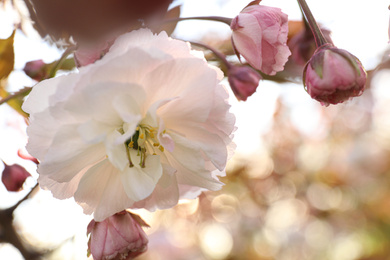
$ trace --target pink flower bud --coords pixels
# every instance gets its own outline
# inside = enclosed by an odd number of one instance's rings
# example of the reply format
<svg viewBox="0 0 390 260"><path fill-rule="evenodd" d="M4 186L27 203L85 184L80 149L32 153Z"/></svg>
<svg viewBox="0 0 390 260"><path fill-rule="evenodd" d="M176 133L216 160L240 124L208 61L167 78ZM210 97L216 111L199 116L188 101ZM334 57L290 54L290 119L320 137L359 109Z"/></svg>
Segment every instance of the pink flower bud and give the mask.
<svg viewBox="0 0 390 260"><path fill-rule="evenodd" d="M318 48L313 56L306 65L304 72L303 79L305 87L310 96L318 101L323 105L327 106L330 104L334 104L341 103L353 97L360 96L364 90L366 79L366 73L360 61L354 56L345 50L339 49L330 44L326 44Z"/></svg>
<svg viewBox="0 0 390 260"><path fill-rule="evenodd" d="M259 84L259 82L262 78L260 74L252 68L245 66L232 66L229 70L229 74L228 79L230 86L234 93L237 99L240 100L246 101L248 97L252 95L256 90Z"/></svg>
<svg viewBox="0 0 390 260"><path fill-rule="evenodd" d="M291 53L287 45L288 25L288 19L286 14L282 13L280 8L269 7L255 4L257 5L250 5L243 9L239 15L233 19L231 23L232 35L232 42L238 56L242 55L251 66L269 75L274 75L278 72L283 70L288 57Z"/></svg>
<svg viewBox="0 0 390 260"><path fill-rule="evenodd" d="M27 172L27 170L21 166L16 164L14 164L10 166L6 164L3 161L4 165L4 169L2 175L2 181L7 190L10 191L16 192L21 190L26 178L31 176L29 172Z"/></svg>
<svg viewBox="0 0 390 260"><path fill-rule="evenodd" d="M91 233L88 245L88 250L92 255L94 260L104 260L108 259L117 260L127 260L132 259L146 251L148 240L146 235L141 226L148 226L139 216L126 211L122 211L108 218L101 222L95 222L93 219L88 226L87 230L87 234Z"/></svg>
<svg viewBox="0 0 390 260"><path fill-rule="evenodd" d="M27 75L31 78L37 81L41 81L42 80L47 76L46 73L45 67L46 65L43 60L39 59L41 60L36 60L27 62L25 65L24 69L23 69L26 74Z"/></svg>

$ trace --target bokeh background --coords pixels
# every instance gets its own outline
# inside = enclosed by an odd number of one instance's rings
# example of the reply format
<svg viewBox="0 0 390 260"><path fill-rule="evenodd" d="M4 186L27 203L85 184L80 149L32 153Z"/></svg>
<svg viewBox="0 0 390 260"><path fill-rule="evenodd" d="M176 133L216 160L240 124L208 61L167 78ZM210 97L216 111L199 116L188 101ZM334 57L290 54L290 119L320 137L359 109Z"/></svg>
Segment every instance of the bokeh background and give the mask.
<svg viewBox="0 0 390 260"><path fill-rule="evenodd" d="M191 260L214 259L229 260L238 259L281 260L390 260L390 64L388 43L389 1L337 0L321 1L307 0L317 21L331 31L335 45L348 50L359 58L368 71L367 89L361 97L337 106L322 107L305 92L299 78L283 84L265 80L261 82L256 93L245 102L239 102L231 95L232 112L236 114L238 128L235 135L237 150L227 167L227 176L221 180L226 184L220 192L206 192L194 201L184 201L173 209L155 212L137 211L152 227L146 230L150 240L148 252L138 258L142 260ZM33 198L22 203L14 213L14 224L26 245L36 250L49 252L45 259L86 259L87 240L86 227L91 218L82 214L82 210L71 200L61 201L52 198L50 192L38 191ZM0 109L0 158L8 164L18 163L26 167L34 177L27 179L24 191L9 194L0 183L0 207L4 209L13 205L35 185L37 176L34 163L19 159L16 152L26 145L25 120L5 104ZM36 84L21 71L27 61L38 59L51 63L62 55L58 48L39 38L24 20L25 35L18 31L15 37L15 71L11 74L8 84L10 91ZM230 31L227 25L203 21L185 21L177 26L173 36L181 39L201 41L221 49L229 41ZM182 4L182 17L216 15L233 17L250 1L224 0L183 0L175 3ZM0 1L0 39L8 38L21 15L5 1ZM261 4L279 7L293 20L301 20L299 8L294 0L264 0ZM1 243L0 248L0 259L23 259L19 252L9 244Z"/></svg>

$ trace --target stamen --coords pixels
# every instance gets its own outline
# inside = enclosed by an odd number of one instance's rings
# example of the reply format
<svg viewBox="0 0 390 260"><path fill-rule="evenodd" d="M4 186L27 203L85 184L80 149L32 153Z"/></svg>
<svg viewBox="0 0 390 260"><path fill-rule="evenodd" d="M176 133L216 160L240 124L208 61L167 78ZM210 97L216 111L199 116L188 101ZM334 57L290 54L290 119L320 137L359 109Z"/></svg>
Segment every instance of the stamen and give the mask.
<svg viewBox="0 0 390 260"><path fill-rule="evenodd" d="M155 147L159 149L162 153L166 149L161 145L156 137L157 132L158 134L158 129L154 127L147 125L140 124L136 128L136 130L132 137L128 139L125 143L126 148L126 152L129 163L129 167L135 167L131 159L130 149L137 150L137 156L139 156L139 163L140 167L145 168L147 153L147 149L149 154L156 155ZM162 133L166 134L166 129Z"/></svg>
<svg viewBox="0 0 390 260"><path fill-rule="evenodd" d="M141 148L141 153L140 164L138 164L142 167L140 168L145 168L146 154L146 150L145 148Z"/></svg>
<svg viewBox="0 0 390 260"><path fill-rule="evenodd" d="M125 144L126 152L129 163L129 166L130 168L134 166L134 164L132 162L130 154L129 147L130 144L128 145Z"/></svg>

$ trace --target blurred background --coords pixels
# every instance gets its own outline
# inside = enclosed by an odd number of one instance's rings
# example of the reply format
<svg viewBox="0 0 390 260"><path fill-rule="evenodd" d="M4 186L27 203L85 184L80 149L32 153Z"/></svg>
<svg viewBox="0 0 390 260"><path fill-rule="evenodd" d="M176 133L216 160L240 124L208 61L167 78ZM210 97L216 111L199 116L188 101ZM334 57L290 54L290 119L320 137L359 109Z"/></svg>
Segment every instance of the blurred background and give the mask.
<svg viewBox="0 0 390 260"><path fill-rule="evenodd" d="M155 212L137 211L151 227L145 231L149 236L149 249L139 260L195 260L210 259L231 260L235 259L286 260L390 260L390 64L388 43L389 1L337 0L321 1L307 0L320 25L331 31L334 45L349 51L360 59L368 72L368 83L362 96L336 106L322 107L305 92L298 76L282 83L267 79L260 83L256 93L245 102L239 102L231 95L231 110L237 117L237 130L235 136L237 151L227 166L227 176L221 180L226 184L220 192L206 192L196 200L184 201L173 209ZM86 227L91 218L82 214L82 210L72 200L60 201L52 198L50 192L38 191L33 198L25 201L15 210L13 223L27 248L48 252L44 259L86 259L87 244ZM22 70L27 61L41 59L48 63L58 59L62 52L54 45L42 40L21 17L15 6L24 10L21 2L0 1L0 39L5 39L13 32L15 22L24 27L26 33L17 31L15 37L15 68L8 80L8 89L12 91L36 84ZM36 182L35 163L18 158L17 151L23 149L27 140L24 119L5 104L0 109L0 159L9 164L17 163L24 166L33 176L27 179L23 192L7 192L0 183L0 208L5 209L13 205L29 192ZM230 29L227 25L204 21L186 21L178 24L173 36L181 39L201 41L221 49L230 43ZM181 17L215 15L234 17L249 1L224 0L181 0L174 4L182 4ZM279 7L293 20L301 20L298 4L290 0L264 0L261 4ZM7 243L0 243L0 259L23 259L19 251ZM0 239L3 228L0 222Z"/></svg>

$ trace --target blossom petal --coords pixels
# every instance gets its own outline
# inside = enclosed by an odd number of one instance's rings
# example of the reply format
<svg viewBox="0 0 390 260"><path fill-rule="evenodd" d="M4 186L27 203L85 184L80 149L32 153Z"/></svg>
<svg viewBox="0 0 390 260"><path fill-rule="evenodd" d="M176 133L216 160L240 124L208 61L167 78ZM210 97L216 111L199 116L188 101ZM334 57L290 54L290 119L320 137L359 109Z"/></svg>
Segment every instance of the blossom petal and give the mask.
<svg viewBox="0 0 390 260"><path fill-rule="evenodd" d="M46 174L50 178L59 182L63 182L68 181L73 178L76 174L84 168L92 165L100 161L105 155L104 147L102 144L88 145L81 141L81 139L75 126L72 125L68 126L64 126L59 131L53 140L53 142L44 159L38 166L38 172L41 174Z"/></svg>
<svg viewBox="0 0 390 260"><path fill-rule="evenodd" d="M162 167L160 161L160 157L157 155L151 155L146 157L145 163L145 167L143 168L136 163L135 162L133 167L127 167L120 175L122 181L123 187L128 197L135 201L138 201L144 199L150 195L153 191L158 181L162 175ZM137 155L137 151L133 150L129 152L131 153L131 158L140 158Z"/></svg>
<svg viewBox="0 0 390 260"><path fill-rule="evenodd" d="M180 97L173 100L160 109L159 113L167 125L169 124L166 120L170 119L173 121L177 120L184 121L205 121L209 115L213 100L213 93L217 80L215 71L208 69L208 66L205 66L205 61L193 58L187 58L167 62L163 64L150 73L150 76L145 83L145 88L148 98L146 102L152 104L158 100L167 99L174 97ZM190 105L187 101L191 100ZM162 82L157 85L156 82ZM203 83L199 84L200 80Z"/></svg>
<svg viewBox="0 0 390 260"><path fill-rule="evenodd" d="M163 163L163 174L159 180L152 194L144 200L137 202L133 205L133 208L145 208L151 211L158 209L165 209L170 208L177 204L180 195L176 178L175 171L177 170Z"/></svg>
<svg viewBox="0 0 390 260"><path fill-rule="evenodd" d="M109 160L104 160L88 170L81 179L77 190L74 195L77 202L83 206L85 214L90 214L94 212L94 219L97 221L102 221L106 218L132 205L134 201L128 198L122 187L120 175L119 171L110 164Z"/></svg>

